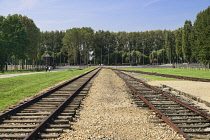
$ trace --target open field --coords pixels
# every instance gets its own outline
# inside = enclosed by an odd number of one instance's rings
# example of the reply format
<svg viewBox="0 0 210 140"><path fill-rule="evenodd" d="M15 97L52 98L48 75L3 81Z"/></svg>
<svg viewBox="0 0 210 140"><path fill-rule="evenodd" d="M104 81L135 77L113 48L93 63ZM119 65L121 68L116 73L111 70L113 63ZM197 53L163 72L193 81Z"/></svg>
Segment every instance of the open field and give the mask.
<svg viewBox="0 0 210 140"><path fill-rule="evenodd" d="M192 77L201 78L210 79L210 71L203 70L187 69L179 69L169 68L165 69L157 68L122 68L125 70L132 70L139 71L150 72L154 72L164 74L176 75L183 76ZM148 76L151 78L154 78L155 81L156 77L157 76L151 76L153 77ZM159 79L158 77L157 80Z"/></svg>
<svg viewBox="0 0 210 140"><path fill-rule="evenodd" d="M9 106L14 104L20 100L26 97L33 95L42 90L50 86L52 86L59 82L67 80L73 77L81 74L89 70L93 69L93 67L91 68L87 68L82 70L78 70L74 69L70 70L55 72L51 72L34 74L28 75L18 76L7 78L0 78L0 110L2 110Z"/></svg>

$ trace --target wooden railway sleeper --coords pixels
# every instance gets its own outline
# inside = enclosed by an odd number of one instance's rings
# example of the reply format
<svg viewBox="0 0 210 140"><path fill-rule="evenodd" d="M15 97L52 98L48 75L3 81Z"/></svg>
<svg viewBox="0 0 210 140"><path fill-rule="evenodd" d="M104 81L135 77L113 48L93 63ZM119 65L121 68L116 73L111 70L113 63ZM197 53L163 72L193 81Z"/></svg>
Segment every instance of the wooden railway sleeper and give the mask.
<svg viewBox="0 0 210 140"><path fill-rule="evenodd" d="M96 75L99 70L97 70L96 73L93 74L82 86L77 89L76 90L74 94L68 97L68 99L66 99L66 101L59 106L54 112L37 127L36 126L35 130L32 130L34 131L30 133L24 140L33 139L31 138L37 137L37 136L41 131L42 133L41 129L45 128L47 123L49 123L50 120L54 119L57 114L61 112L62 112L63 109L61 108L68 106L70 100L71 102L73 99L81 90L82 88L84 91L85 86L90 80L91 79ZM88 87L87 90L89 90Z"/></svg>
<svg viewBox="0 0 210 140"><path fill-rule="evenodd" d="M150 106L150 103L144 98L142 98L142 97L135 88L132 85L128 84L133 82L127 82L125 81L128 86L143 100L152 108L154 109L156 113L158 117L163 119L163 120L169 124L174 124L178 123L178 124L182 123L183 124L189 123L189 124L193 122L194 124L201 123L205 123L209 124L210 118L205 112L200 112L202 111L197 110L193 107L189 107L189 105L186 105L187 101L186 102L186 103L181 102L176 99L173 99L176 103L173 106L178 103L193 111L197 112L195 113L188 113L170 114L168 113L169 118L170 120L168 120L163 114L158 111L160 110L155 110L156 109L152 107L154 106ZM206 117L206 119L196 120L198 119L192 120L180 120L178 121L174 118L180 115L184 117L187 115L193 116L193 117L203 115L201 116ZM191 138L189 136L185 134L185 131L183 131L177 127L178 126L173 125L173 129L174 128L186 138L189 139ZM164 93L162 92L164 91L159 91L161 90L150 86L149 85L144 83L145 86L150 87L154 90L159 92L165 96L170 97ZM117 72L116 72L120 77L121 75L121 74ZM128 77L132 77L126 74L124 74ZM161 107L159 106L165 107L160 104L161 105L157 105L157 106ZM132 79L135 79L136 81L140 81L135 78ZM171 116L175 116L173 117L171 119ZM172 99L172 97L171 95L170 98ZM169 121L172 120L174 120L171 122ZM165 115L167 116L167 112ZM123 79L122 76L121 78ZM166 108L166 103L165 106ZM142 81L141 83L143 83ZM176 97L175 95L174 97ZM178 106L180 106L179 104ZM186 130L185 128L184 130ZM187 131L189 131L188 129Z"/></svg>
<svg viewBox="0 0 210 140"><path fill-rule="evenodd" d="M46 115L48 111L52 113L52 109L62 103L60 101L64 99L63 96L58 95L58 96L52 95L54 96L48 96L52 99L46 98L45 99L45 95L42 95L37 97L40 99L36 99L32 101L35 102L35 100L40 100L42 101L35 105L37 106L30 105L32 106L19 112L18 111L23 108L25 108L21 106L15 108L15 112L17 112L17 116L11 116L12 115L9 115L13 113L11 111L4 113L6 114L0 115L1 120L3 117L3 122L7 124L4 125L7 125L7 131L9 130L10 124L18 125L20 126L15 128L20 128L21 124L24 125L24 124L32 126L33 124L33 127L24 127L30 129L30 128L34 128L38 123L42 122L43 118L44 118L48 117L44 115ZM58 127L65 126L66 128L70 126L70 122L72 119L76 111L75 110L81 105L80 104L75 104L69 106L68 109L66 109L64 113L62 113L58 116L51 120L54 124L54 125L55 126L51 125L47 127L52 127L56 126ZM48 100L55 105L52 106L46 105L43 104L44 101L46 103ZM5 116L10 116L12 117L11 118L11 120L5 120ZM86 91L90 89L87 88L83 90L83 93L87 93ZM36 112L42 112L45 111L45 113L46 114L39 115L41 114ZM27 106L28 105L32 103L24 103L23 106ZM27 136L27 139L31 139L32 138ZM54 98L54 102L50 101ZM72 107L74 110L73 114L72 112ZM53 131L49 131L49 133L55 132ZM48 94L50 94L51 91L47 93ZM21 112L22 114L23 115L25 116L21 116ZM39 132L44 132L43 130ZM35 114L30 114L30 113L34 113ZM78 101L82 101L80 100L78 99ZM51 129L47 129L45 130L49 130ZM58 131L55 133L59 133ZM83 96L85 94L82 94L82 95ZM24 115L24 113L25 113L27 114ZM47 111L46 111L46 107L47 109ZM14 127L13 131L15 129Z"/></svg>

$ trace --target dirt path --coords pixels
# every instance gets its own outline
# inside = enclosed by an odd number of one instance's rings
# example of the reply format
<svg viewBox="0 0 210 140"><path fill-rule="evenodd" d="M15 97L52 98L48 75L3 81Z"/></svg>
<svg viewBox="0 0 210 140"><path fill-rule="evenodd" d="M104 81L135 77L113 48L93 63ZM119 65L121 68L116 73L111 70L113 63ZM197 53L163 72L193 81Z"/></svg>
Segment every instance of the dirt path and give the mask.
<svg viewBox="0 0 210 140"><path fill-rule="evenodd" d="M148 84L154 85L158 85L163 84L174 88L175 89L179 90L192 95L207 101L210 101L210 82L203 82L187 81L151 81L147 83L150 83Z"/></svg>

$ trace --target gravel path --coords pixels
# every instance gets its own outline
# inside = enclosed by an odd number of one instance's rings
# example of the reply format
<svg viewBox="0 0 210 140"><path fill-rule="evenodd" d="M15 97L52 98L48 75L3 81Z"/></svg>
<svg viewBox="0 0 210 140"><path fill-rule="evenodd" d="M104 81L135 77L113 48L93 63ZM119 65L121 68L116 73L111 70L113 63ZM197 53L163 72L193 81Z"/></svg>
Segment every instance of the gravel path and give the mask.
<svg viewBox="0 0 210 140"><path fill-rule="evenodd" d="M209 115L210 109L210 84L209 82L205 82L187 81L150 81L148 83L154 86L166 85L172 88L183 92L191 96L193 96L193 100L191 100L192 102L198 106L199 106L204 109L208 110L209 112L207 112ZM183 95L179 95L185 98L189 98Z"/></svg>
<svg viewBox="0 0 210 140"><path fill-rule="evenodd" d="M138 107L134 104L126 86L119 77L110 70L104 68L95 79L87 97L83 102L83 106L80 112L79 119L78 117L73 125L71 130L65 130L68 132L63 134L60 139L64 139L68 140L72 139L77 140L93 139L116 140L132 140L136 139L141 140L155 140L184 139L180 136L168 126L164 123L152 123L151 120L152 118L156 118L154 114L146 108L142 108Z"/></svg>
<svg viewBox="0 0 210 140"><path fill-rule="evenodd" d="M192 95L202 99L203 100L210 101L210 82L203 82L187 81L151 81L147 83L150 83L148 84L154 85L158 85L163 84L173 88L184 92Z"/></svg>

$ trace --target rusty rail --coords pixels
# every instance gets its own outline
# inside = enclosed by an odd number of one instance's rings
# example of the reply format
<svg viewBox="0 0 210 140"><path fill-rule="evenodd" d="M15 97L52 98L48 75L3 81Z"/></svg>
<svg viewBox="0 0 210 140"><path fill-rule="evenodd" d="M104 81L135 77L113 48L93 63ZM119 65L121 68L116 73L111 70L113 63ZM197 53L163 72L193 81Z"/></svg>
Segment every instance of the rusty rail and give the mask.
<svg viewBox="0 0 210 140"><path fill-rule="evenodd" d="M43 94L17 107L1 115L0 116L0 121L2 121L6 119L20 111L25 109L26 108L30 105L40 100L54 92L79 79L91 73L91 74L89 78L88 76L88 79L83 80L84 83L75 89L74 93L68 96L67 97L64 102L59 105L53 112L53 113L47 116L46 117L46 118L35 127L34 130L29 133L24 139L25 140L30 140L35 138L39 135L42 130L44 130L51 121L56 119L57 116L64 110L66 106L68 106L71 101L73 101L74 97L78 96L77 95L88 83L88 82L101 70L96 68L96 69L91 70L66 82L61 85L58 86ZM92 73L90 72L94 72Z"/></svg>
<svg viewBox="0 0 210 140"><path fill-rule="evenodd" d="M175 75L163 74L151 72L136 71L129 70L125 70L113 69L115 70L129 72L139 73L144 74L158 76L170 78L180 79L184 80L197 81L206 82L210 82L210 79L199 78L191 77L181 76Z"/></svg>
<svg viewBox="0 0 210 140"><path fill-rule="evenodd" d="M155 112L157 116L167 123L169 125L176 131L180 134L184 136L186 139L190 140L190 138L180 129L171 121L162 113L155 107L146 99L139 93L138 92L134 87L125 80L122 78L119 73L117 73L118 77L119 75L125 82L128 87L142 100ZM127 74L123 73L124 74L127 76L128 76L136 81L141 83L145 86L169 98L179 104L193 111L210 120L210 116L206 113L197 109L186 104L180 101L164 92L144 82ZM122 73L121 71L118 72Z"/></svg>
<svg viewBox="0 0 210 140"><path fill-rule="evenodd" d="M61 112L68 104L77 94L78 93L82 90L85 86L99 71L98 71L93 75L83 84L71 95L56 109L53 113L49 116L39 125L29 134L28 134L26 138L23 139L25 140L30 140L37 136L39 132L45 128L47 124Z"/></svg>
<svg viewBox="0 0 210 140"><path fill-rule="evenodd" d="M40 95L35 98L34 98L27 102L15 108L0 115L0 120L4 120L2 119L9 117L11 115L16 113L16 112L21 110L25 108L31 104L41 99L42 98L47 96L53 92L68 84L76 80L89 73L93 71L94 70L96 69L94 69L88 72L78 76L66 82L61 85L55 87L45 93Z"/></svg>
<svg viewBox="0 0 210 140"><path fill-rule="evenodd" d="M188 105L184 103L169 95L161 90L158 89L153 86L150 85L145 82L131 76L127 74L126 75L128 76L139 82L148 87L159 93L160 93L174 101L183 106L195 112L208 119L210 119L210 116L206 113L195 108Z"/></svg>

